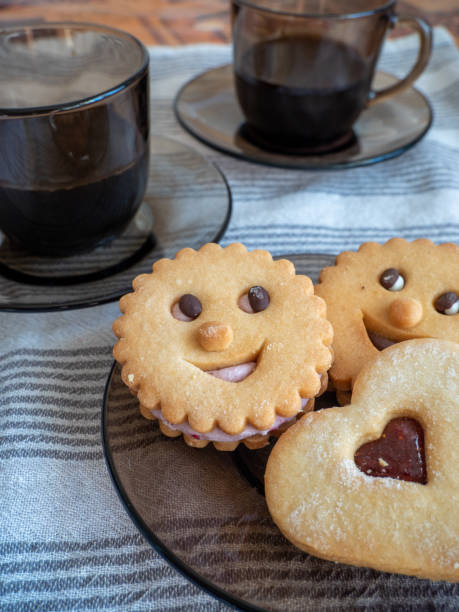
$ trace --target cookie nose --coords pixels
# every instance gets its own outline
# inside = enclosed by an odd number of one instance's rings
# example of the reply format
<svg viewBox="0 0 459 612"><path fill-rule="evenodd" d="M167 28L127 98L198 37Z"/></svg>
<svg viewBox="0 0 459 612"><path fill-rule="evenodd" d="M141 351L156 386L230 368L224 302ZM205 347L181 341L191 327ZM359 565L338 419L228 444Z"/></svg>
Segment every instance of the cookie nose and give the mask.
<svg viewBox="0 0 459 612"><path fill-rule="evenodd" d="M398 298L392 302L389 308L389 317L392 324L397 327L406 329L416 326L421 321L423 314L422 304L418 300L411 298Z"/></svg>
<svg viewBox="0 0 459 612"><path fill-rule="evenodd" d="M229 325L214 321L210 321L202 324L198 330L198 339L200 344L203 349L210 352L213 351L223 351L230 345L233 339L233 333L232 329Z"/></svg>

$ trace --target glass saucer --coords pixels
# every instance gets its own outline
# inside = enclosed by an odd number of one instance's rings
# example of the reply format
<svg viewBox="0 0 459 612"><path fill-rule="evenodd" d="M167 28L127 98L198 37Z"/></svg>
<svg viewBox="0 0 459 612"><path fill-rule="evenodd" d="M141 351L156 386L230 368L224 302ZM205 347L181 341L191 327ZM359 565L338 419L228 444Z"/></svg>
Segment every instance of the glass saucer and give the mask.
<svg viewBox="0 0 459 612"><path fill-rule="evenodd" d="M180 438L167 438L160 433L157 423L145 420L140 414L137 401L121 381L119 365L114 365L107 381L102 412L102 433L105 458L116 489L130 517L155 550L191 580L223 600L245 610L305 611L310 610L348 609L389 610L407 605L422 609L438 605L454 608L455 586L324 561L305 554L286 541L270 518L263 495L263 475L270 447L250 452L240 445L235 452L218 452L210 445L203 449L190 448ZM295 265L297 270L316 280L320 269L333 263L334 255L286 255ZM318 400L318 409L333 405L334 396Z"/></svg>
<svg viewBox="0 0 459 612"><path fill-rule="evenodd" d="M115 300L130 290L132 279L140 273L149 272L154 261L161 257L173 257L181 247L198 248L207 242L218 241L227 227L231 211L231 194L225 178L217 166L209 162L199 153L177 141L166 137L156 135L151 137L149 180L143 203L127 228L119 237L86 253L65 257L43 257L30 254L16 247L0 232L0 311L50 311L91 306Z"/></svg>
<svg viewBox="0 0 459 612"><path fill-rule="evenodd" d="M354 127L355 137L346 148L330 153L301 155L285 154L264 150L246 138L246 125L234 93L232 65L227 65L204 72L186 83L177 94L174 104L175 113L182 126L195 137L217 150L252 162L288 168L307 169L332 169L353 167L373 164L400 155L419 141L428 130L432 122L432 111L429 101L415 88L409 87L399 94L367 108L360 116ZM376 90L386 87L397 81L396 77L378 70L373 85Z"/></svg>

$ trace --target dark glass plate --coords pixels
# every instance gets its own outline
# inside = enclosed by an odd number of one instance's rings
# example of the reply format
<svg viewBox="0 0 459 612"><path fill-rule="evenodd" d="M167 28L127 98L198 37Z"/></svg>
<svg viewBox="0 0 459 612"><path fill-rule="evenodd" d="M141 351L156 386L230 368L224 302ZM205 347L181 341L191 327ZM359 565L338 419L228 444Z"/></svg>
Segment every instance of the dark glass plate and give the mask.
<svg viewBox="0 0 459 612"><path fill-rule="evenodd" d="M152 136L149 178L146 194L138 212L125 231L119 237L87 253L66 257L42 257L29 254L12 245L0 231L0 310L19 311L50 311L91 306L115 300L130 290L132 279L140 273L151 271L152 262L161 257L173 257L181 247L198 248L207 242L218 241L227 227L231 211L231 196L228 184L220 170L197 152L177 141L161 136Z"/></svg>
<svg viewBox="0 0 459 612"><path fill-rule="evenodd" d="M167 438L161 434L156 423L144 419L140 414L137 401L121 381L119 365L114 365L107 382L102 413L103 444L106 460L115 486L131 518L153 547L187 577L223 600L246 610L262 609L295 612L338 609L386 610L454 606L455 586L327 562L305 554L286 541L270 519L263 495L263 475L270 447L250 452L241 444L235 452L219 452L211 445L203 449L190 448L180 438ZM333 263L334 255L294 255L289 257L299 271L316 280L320 269ZM334 396L318 400L318 408L325 408L335 403Z"/></svg>
<svg viewBox="0 0 459 612"><path fill-rule="evenodd" d="M177 94L174 105L176 116L184 128L201 141L222 152L250 161L273 166L302 169L334 169L368 165L400 155L420 140L428 130L432 122L432 110L428 100L415 88L409 87L397 95L371 106L362 113L354 126L355 138L348 147L332 153L317 155L288 155L264 150L246 138L245 133L244 119L236 99L233 84L233 73L231 64L204 72L186 83ZM373 84L376 90L389 86L398 80L393 76L378 70Z"/></svg>

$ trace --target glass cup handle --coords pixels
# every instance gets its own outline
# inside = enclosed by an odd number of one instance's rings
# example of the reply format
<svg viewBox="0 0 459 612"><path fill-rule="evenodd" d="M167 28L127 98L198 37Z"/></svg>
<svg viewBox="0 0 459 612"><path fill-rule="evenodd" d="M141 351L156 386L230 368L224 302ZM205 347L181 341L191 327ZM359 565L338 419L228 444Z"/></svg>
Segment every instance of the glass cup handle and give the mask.
<svg viewBox="0 0 459 612"><path fill-rule="evenodd" d="M411 17L403 16L401 17L395 17L392 27L396 25L406 25L412 29L418 34L420 44L417 59L413 67L406 77L388 87L378 91L372 91L367 102L368 107L388 97L398 93L416 80L427 66L430 57L432 46L432 30L430 25L423 19L416 17Z"/></svg>

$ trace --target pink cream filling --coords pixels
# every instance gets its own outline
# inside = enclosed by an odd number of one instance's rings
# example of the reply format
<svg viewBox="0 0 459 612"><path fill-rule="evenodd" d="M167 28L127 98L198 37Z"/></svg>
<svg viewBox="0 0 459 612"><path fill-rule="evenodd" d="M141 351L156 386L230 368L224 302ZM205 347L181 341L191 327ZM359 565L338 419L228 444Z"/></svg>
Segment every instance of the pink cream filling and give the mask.
<svg viewBox="0 0 459 612"><path fill-rule="evenodd" d="M266 430L260 430L248 424L238 435L229 435L217 427L206 433L201 433L191 428L187 422L179 424L170 424L163 416L161 410L151 410L152 414L163 422L172 429L179 431L196 439L206 440L220 442L232 442L241 440L254 435L264 435L280 427L283 423L295 419L296 415L292 417L284 417L276 415L272 426ZM249 362L238 365L209 371L207 373L225 381L232 382L239 382L243 380L255 370L256 366L256 362ZM309 400L302 398L302 408L303 410Z"/></svg>
<svg viewBox="0 0 459 612"><path fill-rule="evenodd" d="M296 417L283 417L276 415L273 425L267 430L260 430L248 424L238 435L229 435L217 427L206 433L200 433L191 428L188 423L183 423L175 425L168 422L162 415L161 410L151 410L152 414L163 422L172 429L177 430L196 439L220 442L229 442L238 441L254 435L264 435L276 429L286 422L294 419ZM308 400L301 399L303 404L307 403Z"/></svg>
<svg viewBox="0 0 459 612"><path fill-rule="evenodd" d="M237 365L218 369L214 370L209 370L205 372L215 377L228 382L241 382L246 378L255 370L257 363L254 361Z"/></svg>

